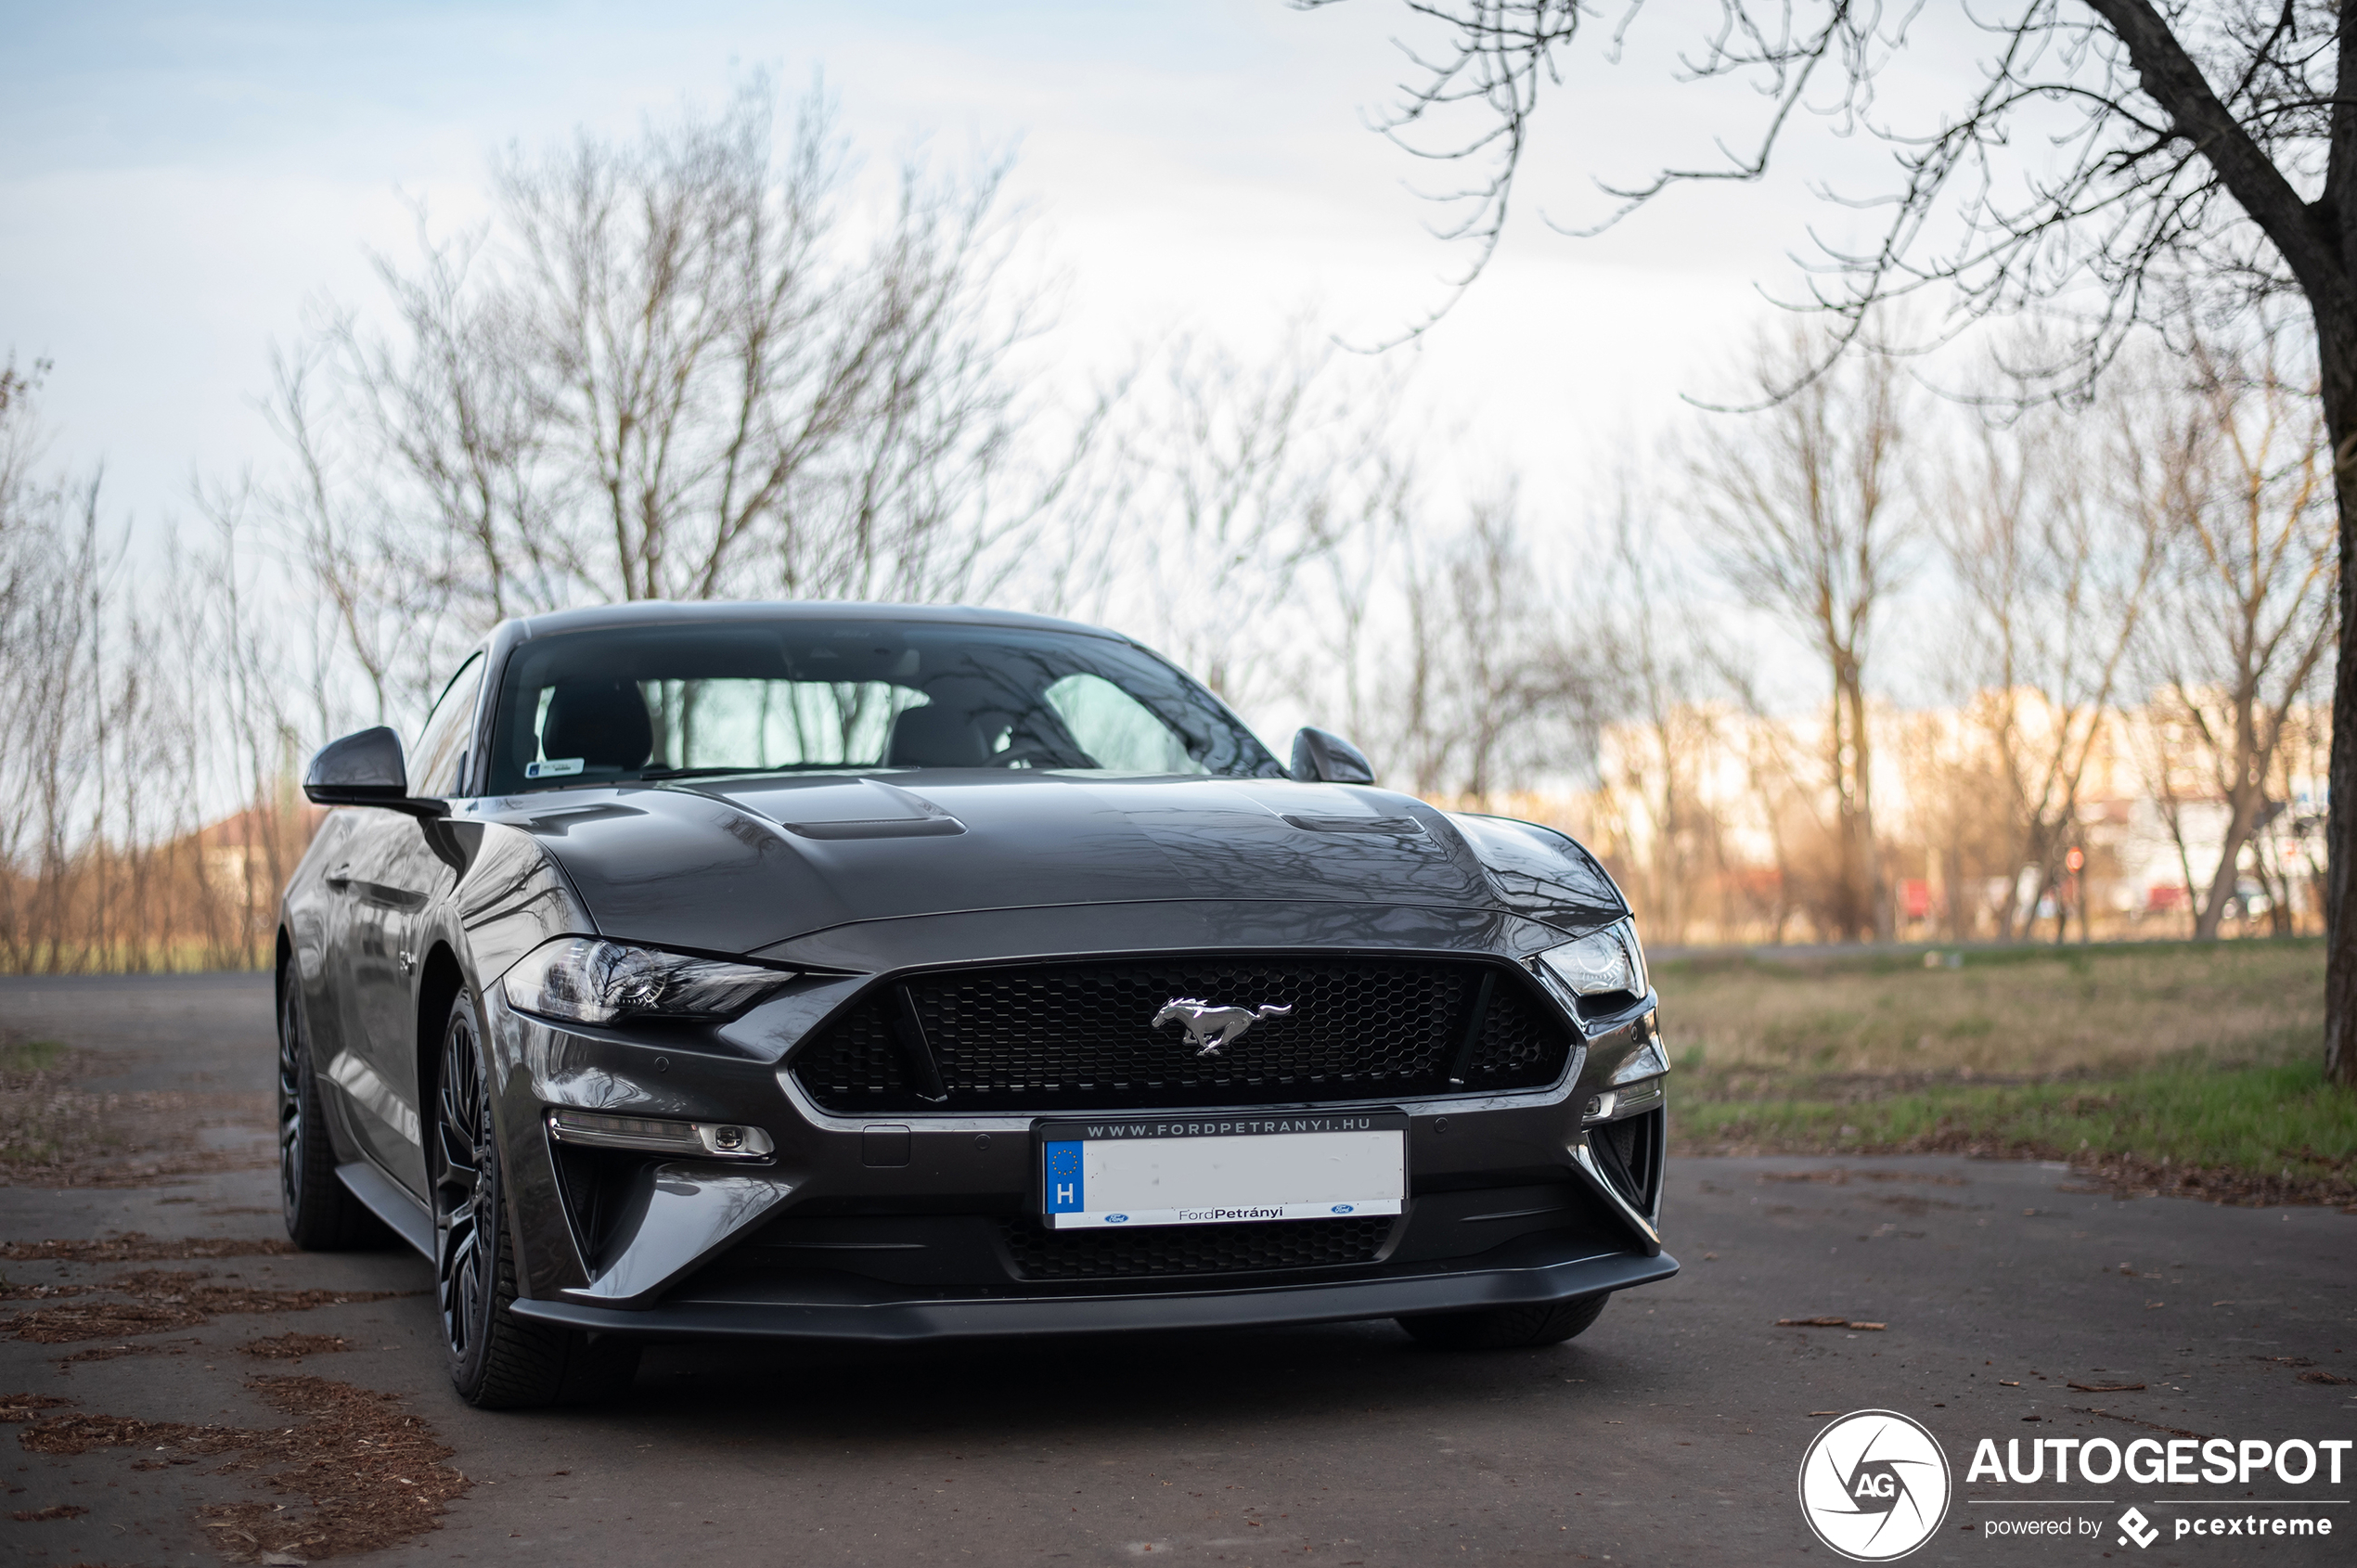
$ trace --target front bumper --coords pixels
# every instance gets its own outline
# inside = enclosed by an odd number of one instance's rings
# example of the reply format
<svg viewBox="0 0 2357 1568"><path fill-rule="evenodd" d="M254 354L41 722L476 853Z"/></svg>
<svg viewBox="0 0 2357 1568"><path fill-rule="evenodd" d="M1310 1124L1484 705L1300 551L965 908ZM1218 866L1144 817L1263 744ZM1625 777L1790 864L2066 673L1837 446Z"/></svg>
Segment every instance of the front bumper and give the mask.
<svg viewBox="0 0 2357 1568"><path fill-rule="evenodd" d="M805 986L718 1030L672 1032L562 1029L509 1009L496 982L482 988L524 1292L519 1315L598 1330L660 1336L766 1335L875 1342L1346 1320L1569 1300L1665 1278L1677 1270L1658 1237L1660 1110L1639 1183L1581 1121L1580 1107L1655 1036L1650 1002L1617 1018L1578 1019L1574 1059L1559 1083L1530 1092L1315 1108L1404 1112L1410 1177L1409 1208L1379 1251L1342 1266L1092 1280L1029 1276L1011 1257L1006 1233L1036 1207L1033 1115L842 1117L811 1103L786 1068L791 1049L863 981L848 978ZM579 1153L551 1147L543 1122L553 1107L748 1124L776 1134L776 1158L759 1164L626 1159L606 1162L609 1189L585 1208ZM1557 933L1509 917L1461 931L1410 911L1389 921L1403 948L1525 958ZM1002 949L1011 937L1005 921L981 938Z"/></svg>

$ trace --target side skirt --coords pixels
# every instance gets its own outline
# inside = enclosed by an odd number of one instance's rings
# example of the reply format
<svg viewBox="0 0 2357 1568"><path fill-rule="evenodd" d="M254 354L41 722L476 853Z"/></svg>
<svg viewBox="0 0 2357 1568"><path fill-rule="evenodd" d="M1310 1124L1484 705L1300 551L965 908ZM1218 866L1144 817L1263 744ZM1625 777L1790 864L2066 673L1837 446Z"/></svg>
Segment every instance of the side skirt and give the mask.
<svg viewBox="0 0 2357 1568"><path fill-rule="evenodd" d="M337 1176L354 1196L430 1262L434 1256L434 1233L431 1215L426 1205L364 1159L337 1166Z"/></svg>

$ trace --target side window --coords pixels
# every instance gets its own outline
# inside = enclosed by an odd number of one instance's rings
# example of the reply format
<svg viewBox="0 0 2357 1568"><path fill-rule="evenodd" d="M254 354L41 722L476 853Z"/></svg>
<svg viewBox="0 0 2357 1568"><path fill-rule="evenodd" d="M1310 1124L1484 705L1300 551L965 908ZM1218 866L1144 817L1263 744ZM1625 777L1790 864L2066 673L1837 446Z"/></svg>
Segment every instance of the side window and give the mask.
<svg viewBox="0 0 2357 1568"><path fill-rule="evenodd" d="M1065 676L1047 688L1046 700L1089 758L1101 768L1122 772L1199 774L1206 769L1189 754L1180 739L1152 711L1112 682L1093 674L1080 673Z"/></svg>
<svg viewBox="0 0 2357 1568"><path fill-rule="evenodd" d="M409 788L413 793L430 796L447 796L458 792L476 712L477 699L484 669L483 656L479 652L470 657L446 688L427 721L409 759Z"/></svg>

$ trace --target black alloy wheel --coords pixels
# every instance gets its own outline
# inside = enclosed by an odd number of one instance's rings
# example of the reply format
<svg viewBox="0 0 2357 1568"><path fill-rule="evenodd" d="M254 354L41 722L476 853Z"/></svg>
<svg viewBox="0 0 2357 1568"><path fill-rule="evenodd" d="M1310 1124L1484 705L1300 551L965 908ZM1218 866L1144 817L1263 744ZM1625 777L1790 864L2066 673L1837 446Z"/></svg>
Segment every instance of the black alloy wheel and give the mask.
<svg viewBox="0 0 2357 1568"><path fill-rule="evenodd" d="M298 990L299 975L290 962L280 976L277 1011L278 1069L276 1099L282 1214L289 1236L303 1250L332 1251L384 1244L390 1238L384 1227L352 1195L336 1175L336 1157L314 1070L310 1043Z"/></svg>
<svg viewBox="0 0 2357 1568"><path fill-rule="evenodd" d="M432 1139L434 1162L433 1203L436 1240L437 1294L447 1346L455 1369L479 1359L493 1307L494 1266L487 1266L483 1241L488 1229L496 1248L498 1230L496 1151L493 1147L489 1091L470 997L461 992L444 1028Z"/></svg>
<svg viewBox="0 0 2357 1568"><path fill-rule="evenodd" d="M471 994L463 989L454 997L443 1029L432 1124L426 1137L434 1219L437 1293L454 1386L469 1403L486 1408L517 1408L607 1399L626 1391L638 1369L638 1342L573 1330L520 1317L510 1309L519 1293L512 1243L504 1219L503 1168L488 1072Z"/></svg>
<svg viewBox="0 0 2357 1568"><path fill-rule="evenodd" d="M303 1169L307 1130L303 1094L306 1053L301 1048L299 1013L290 982L282 980L278 1021L278 1064L277 1114L282 1211L291 1231L301 1208L304 1174Z"/></svg>

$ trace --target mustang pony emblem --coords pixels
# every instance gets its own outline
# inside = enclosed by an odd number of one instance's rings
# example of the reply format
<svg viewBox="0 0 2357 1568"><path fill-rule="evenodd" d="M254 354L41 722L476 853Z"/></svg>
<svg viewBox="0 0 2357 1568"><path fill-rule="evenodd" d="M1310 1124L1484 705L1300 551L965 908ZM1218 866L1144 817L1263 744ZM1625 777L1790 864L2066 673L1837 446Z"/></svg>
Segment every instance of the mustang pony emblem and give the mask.
<svg viewBox="0 0 2357 1568"><path fill-rule="evenodd" d="M1216 1055L1262 1020L1289 1016L1292 1006L1263 1006L1256 1009L1232 1006L1214 1006L1196 998L1175 998L1165 1004L1152 1022L1155 1028L1175 1022L1180 1023L1199 1057Z"/></svg>

